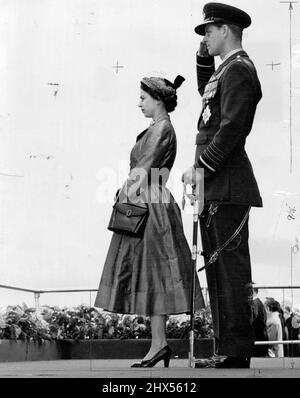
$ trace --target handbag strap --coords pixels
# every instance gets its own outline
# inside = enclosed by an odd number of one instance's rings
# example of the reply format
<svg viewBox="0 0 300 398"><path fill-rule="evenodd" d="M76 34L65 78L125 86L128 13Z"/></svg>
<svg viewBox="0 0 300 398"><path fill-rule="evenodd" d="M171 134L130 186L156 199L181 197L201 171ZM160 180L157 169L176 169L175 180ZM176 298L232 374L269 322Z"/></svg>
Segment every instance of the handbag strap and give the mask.
<svg viewBox="0 0 300 398"><path fill-rule="evenodd" d="M118 193L115 198L115 200L113 206L117 203L121 193L123 190L123 189L127 184L127 179L124 184L122 186L118 191ZM125 203L129 203L128 197L126 194L127 198L127 202Z"/></svg>
<svg viewBox="0 0 300 398"><path fill-rule="evenodd" d="M121 193L124 187L126 186L127 180L126 180L124 184L123 183L122 187L117 190L117 194L114 200L114 205L117 203Z"/></svg>

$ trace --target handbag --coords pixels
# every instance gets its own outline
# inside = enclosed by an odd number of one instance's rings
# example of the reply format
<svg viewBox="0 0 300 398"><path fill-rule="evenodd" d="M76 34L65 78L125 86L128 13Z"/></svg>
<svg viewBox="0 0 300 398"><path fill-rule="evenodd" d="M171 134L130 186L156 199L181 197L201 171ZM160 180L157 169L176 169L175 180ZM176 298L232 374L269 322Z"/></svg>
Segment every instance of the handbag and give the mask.
<svg viewBox="0 0 300 398"><path fill-rule="evenodd" d="M149 213L148 205L145 203L139 203L137 204L129 202L123 203L116 201L113 207L112 215L111 216L108 227L109 230L114 232L136 237L142 237L144 232Z"/></svg>

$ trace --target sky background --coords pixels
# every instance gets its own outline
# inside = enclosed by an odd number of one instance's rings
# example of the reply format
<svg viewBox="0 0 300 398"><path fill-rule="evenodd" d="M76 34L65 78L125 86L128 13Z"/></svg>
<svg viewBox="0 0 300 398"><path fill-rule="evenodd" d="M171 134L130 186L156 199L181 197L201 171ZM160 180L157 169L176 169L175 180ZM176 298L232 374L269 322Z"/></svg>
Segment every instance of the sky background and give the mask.
<svg viewBox="0 0 300 398"><path fill-rule="evenodd" d="M163 76L173 81L178 73L187 79L178 91L178 105L171 118L177 134L178 152L168 185L177 200L181 202L182 186L180 179L182 172L193 163L197 122L201 108L201 100L196 87L195 57L201 38L194 33L194 27L202 21L202 8L206 2L188 0L0 0L0 234L0 284L39 290L64 289L97 289L111 236L107 228L115 191L126 178L129 168L129 154L137 135L149 124L138 108L140 79L144 76ZM255 63L262 86L263 98L259 104L254 124L246 146L260 189L264 204L263 209L253 209L250 218L250 243L253 279L257 285L300 285L300 253L290 251L300 237L299 215L300 211L299 183L300 167L300 24L300 3L294 6L292 29L292 60L290 64L289 5L275 0L231 0L229 4L240 7L252 16L252 24L244 33L243 46ZM42 294L40 304L59 305L93 304L95 293L61 294ZM0 306L25 303L34 305L33 294L0 289ZM187 241L192 242L192 209L188 207L182 214ZM261 291L261 297L270 296L291 301L291 291ZM290 167L290 65L292 69L292 173ZM300 289L293 294L294 305L300 307ZM205 273L200 273L200 283L206 287ZM118 62L123 67L118 71L113 67ZM281 63L273 68L268 64Z"/></svg>

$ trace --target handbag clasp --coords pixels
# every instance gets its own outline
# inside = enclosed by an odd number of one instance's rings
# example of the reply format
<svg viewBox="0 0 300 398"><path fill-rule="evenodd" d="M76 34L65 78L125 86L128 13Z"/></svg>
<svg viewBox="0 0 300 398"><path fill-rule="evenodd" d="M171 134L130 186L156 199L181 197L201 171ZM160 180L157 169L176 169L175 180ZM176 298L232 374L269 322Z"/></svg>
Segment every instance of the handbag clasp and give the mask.
<svg viewBox="0 0 300 398"><path fill-rule="evenodd" d="M130 217L132 213L132 210L127 210L126 215L128 217Z"/></svg>

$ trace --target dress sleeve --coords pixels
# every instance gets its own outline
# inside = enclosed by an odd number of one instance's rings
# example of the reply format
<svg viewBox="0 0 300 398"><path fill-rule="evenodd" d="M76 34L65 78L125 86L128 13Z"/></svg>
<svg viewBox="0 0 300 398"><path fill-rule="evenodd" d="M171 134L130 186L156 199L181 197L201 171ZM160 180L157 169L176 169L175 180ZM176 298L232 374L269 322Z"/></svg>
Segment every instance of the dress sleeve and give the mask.
<svg viewBox="0 0 300 398"><path fill-rule="evenodd" d="M134 169L143 168L147 174L151 173L151 168L158 168L167 151L170 138L170 130L167 125L161 123L157 126L153 126L145 138L141 152L136 165L130 172L130 176L135 173Z"/></svg>
<svg viewBox="0 0 300 398"><path fill-rule="evenodd" d="M130 172L126 184L128 196L135 195L138 191L138 195L143 192L147 191L151 178L151 171L154 169L159 169L162 162L167 153L169 146L171 132L169 126L163 123L159 123L157 126L153 126L148 133L142 146L140 155L134 168Z"/></svg>
<svg viewBox="0 0 300 398"><path fill-rule="evenodd" d="M279 330L279 326L275 323L271 323L273 324L268 325L267 331L268 333L268 337L269 341L274 341L278 340Z"/></svg>

